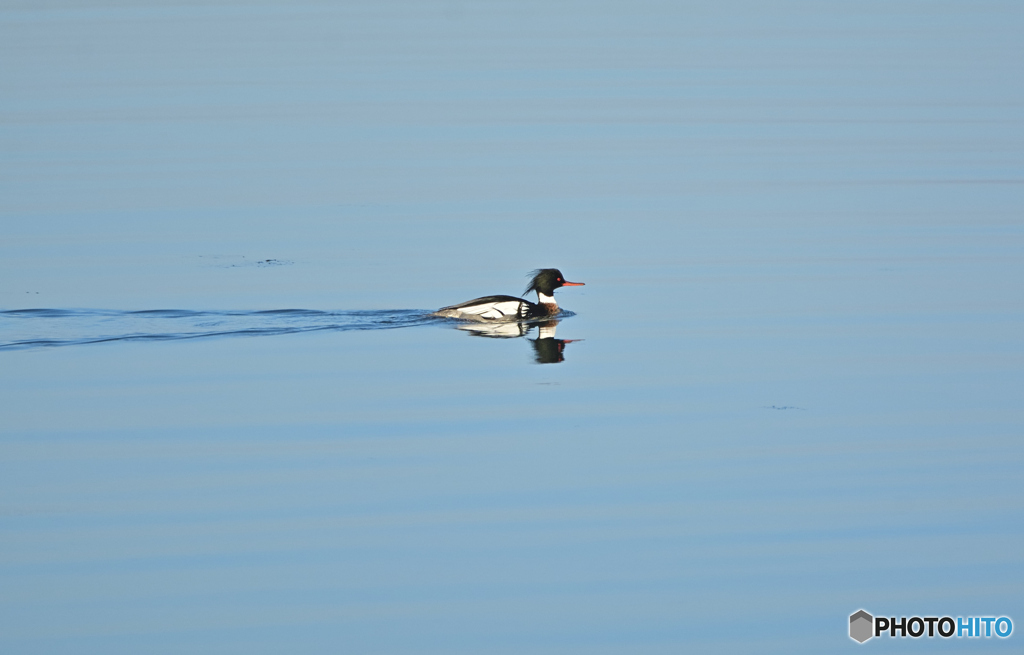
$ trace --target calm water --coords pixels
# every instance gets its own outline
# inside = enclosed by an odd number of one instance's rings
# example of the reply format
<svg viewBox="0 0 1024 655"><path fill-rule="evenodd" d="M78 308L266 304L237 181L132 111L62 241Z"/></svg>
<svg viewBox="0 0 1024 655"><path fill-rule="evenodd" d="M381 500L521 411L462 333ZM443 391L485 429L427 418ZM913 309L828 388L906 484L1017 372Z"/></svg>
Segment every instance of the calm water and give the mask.
<svg viewBox="0 0 1024 655"><path fill-rule="evenodd" d="M0 647L4 653L527 653L831 652L859 647L847 637L848 616L861 607L877 615L1011 616L1017 623L1009 640L873 640L864 648L1019 651L1024 627L1024 86L1024 4L895 1L840 3L262 2L107 4L9 2L0 7ZM478 295L519 293L529 270L548 265L587 285L557 292L566 314L554 333L478 334L425 313Z"/></svg>

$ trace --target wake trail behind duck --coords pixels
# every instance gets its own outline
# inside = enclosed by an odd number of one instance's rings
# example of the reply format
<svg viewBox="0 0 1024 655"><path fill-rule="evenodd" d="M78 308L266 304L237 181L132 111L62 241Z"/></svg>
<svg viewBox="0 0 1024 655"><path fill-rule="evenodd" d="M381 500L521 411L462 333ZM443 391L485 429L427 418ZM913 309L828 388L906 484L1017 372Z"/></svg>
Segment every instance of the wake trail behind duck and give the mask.
<svg viewBox="0 0 1024 655"><path fill-rule="evenodd" d="M0 310L0 351L90 344L121 341L166 341L233 336L267 336L326 330L342 331L394 329L435 323L441 320L425 310L326 311L295 309L244 311L145 310L139 311L45 309Z"/></svg>

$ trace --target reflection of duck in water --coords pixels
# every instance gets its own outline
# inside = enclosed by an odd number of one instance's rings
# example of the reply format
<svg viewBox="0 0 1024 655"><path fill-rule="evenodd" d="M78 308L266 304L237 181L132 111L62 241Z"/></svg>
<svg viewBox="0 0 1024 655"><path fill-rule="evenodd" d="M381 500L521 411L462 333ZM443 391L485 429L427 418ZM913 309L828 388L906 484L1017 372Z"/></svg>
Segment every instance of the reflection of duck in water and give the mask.
<svg viewBox="0 0 1024 655"><path fill-rule="evenodd" d="M534 339L529 339L534 348L536 364L559 363L564 361L564 355L565 345L577 340L564 340L555 338L556 327L560 321L554 319L538 323L514 322L494 322L484 323L480 322L458 325L457 329L468 331L473 335L494 338L516 338L525 336L537 325L539 335Z"/></svg>
<svg viewBox="0 0 1024 655"><path fill-rule="evenodd" d="M538 338L531 340L535 353L535 360L537 364L556 363L564 362L564 355L565 345L576 340L564 340L555 338L555 333L558 320L553 320L539 324Z"/></svg>
<svg viewBox="0 0 1024 655"><path fill-rule="evenodd" d="M456 305L444 307L433 314L437 316L479 321L518 321L555 315L560 312L553 294L556 289L565 286L583 286L583 283L566 282L559 269L540 269L534 272L534 276L524 292L537 291L538 303L532 303L521 298L504 295L482 297Z"/></svg>

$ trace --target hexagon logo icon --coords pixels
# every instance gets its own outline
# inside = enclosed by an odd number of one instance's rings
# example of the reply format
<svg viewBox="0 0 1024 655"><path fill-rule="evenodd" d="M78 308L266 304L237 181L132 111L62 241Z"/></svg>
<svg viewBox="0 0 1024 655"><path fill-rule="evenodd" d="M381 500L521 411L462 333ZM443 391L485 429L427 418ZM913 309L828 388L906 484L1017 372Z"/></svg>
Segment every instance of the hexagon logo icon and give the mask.
<svg viewBox="0 0 1024 655"><path fill-rule="evenodd" d="M850 616L849 637L862 644L873 636L873 616L863 610L860 610Z"/></svg>

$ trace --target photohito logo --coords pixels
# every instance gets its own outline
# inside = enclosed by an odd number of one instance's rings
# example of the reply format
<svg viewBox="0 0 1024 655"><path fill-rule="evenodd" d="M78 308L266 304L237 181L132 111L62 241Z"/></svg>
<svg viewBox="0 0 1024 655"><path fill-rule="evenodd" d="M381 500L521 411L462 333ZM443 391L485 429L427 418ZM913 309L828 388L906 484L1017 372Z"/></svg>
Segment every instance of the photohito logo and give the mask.
<svg viewBox="0 0 1024 655"><path fill-rule="evenodd" d="M849 637L859 643L863 643L873 637L880 637L886 631L890 638L899 637L918 638L922 636L948 638L987 638L991 637L1006 638L1012 634L1013 624L1009 617L925 617L902 617L898 620L894 617L874 617L864 610L859 610L849 617Z"/></svg>

